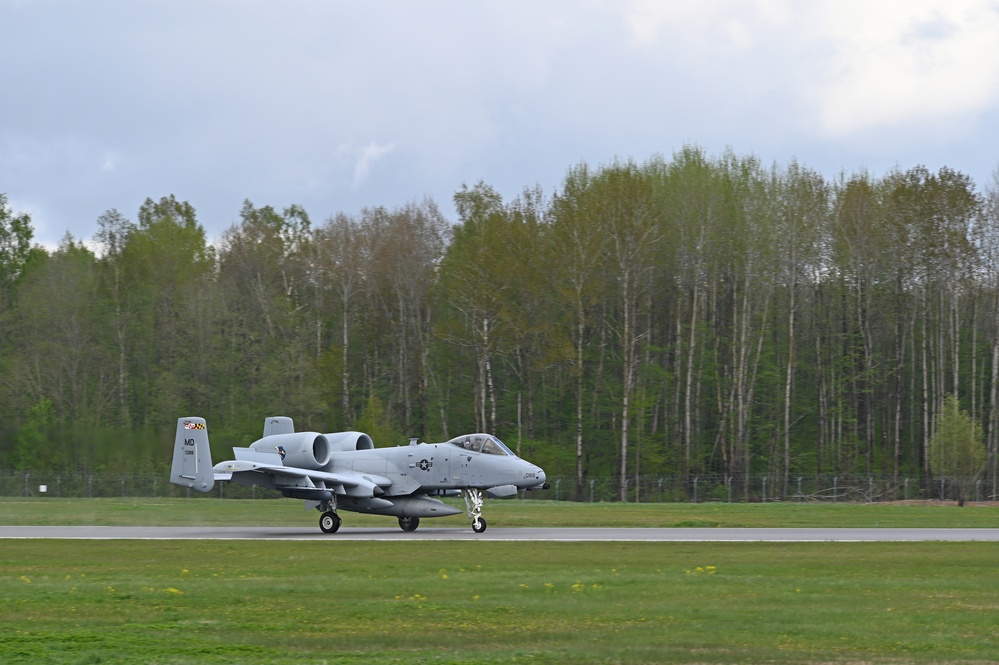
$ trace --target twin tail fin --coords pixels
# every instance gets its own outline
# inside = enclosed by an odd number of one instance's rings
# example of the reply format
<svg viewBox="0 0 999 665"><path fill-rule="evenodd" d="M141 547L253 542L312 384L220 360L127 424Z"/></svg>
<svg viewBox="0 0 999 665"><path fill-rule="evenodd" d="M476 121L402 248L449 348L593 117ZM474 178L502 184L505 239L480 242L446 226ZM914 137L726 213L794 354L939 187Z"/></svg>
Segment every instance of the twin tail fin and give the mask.
<svg viewBox="0 0 999 665"><path fill-rule="evenodd" d="M170 477L172 483L202 492L210 492L214 485L214 475L205 419L197 417L183 417L178 419L173 460Z"/></svg>

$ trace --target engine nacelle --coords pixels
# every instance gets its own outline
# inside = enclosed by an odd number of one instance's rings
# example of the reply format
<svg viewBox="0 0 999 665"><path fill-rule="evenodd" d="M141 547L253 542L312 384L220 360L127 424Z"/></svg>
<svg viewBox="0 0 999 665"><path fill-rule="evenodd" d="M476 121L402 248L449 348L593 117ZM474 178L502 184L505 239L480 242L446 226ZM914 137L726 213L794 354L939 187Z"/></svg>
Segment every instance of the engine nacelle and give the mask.
<svg viewBox="0 0 999 665"><path fill-rule="evenodd" d="M251 444L250 449L262 452L279 452L285 465L313 470L323 469L329 462L333 448L325 435L312 432L277 434L265 437Z"/></svg>
<svg viewBox="0 0 999 665"><path fill-rule="evenodd" d="M366 450L373 449L374 445L372 439L365 433L353 431L330 433L325 434L326 439L330 442L333 452L345 452L359 450Z"/></svg>

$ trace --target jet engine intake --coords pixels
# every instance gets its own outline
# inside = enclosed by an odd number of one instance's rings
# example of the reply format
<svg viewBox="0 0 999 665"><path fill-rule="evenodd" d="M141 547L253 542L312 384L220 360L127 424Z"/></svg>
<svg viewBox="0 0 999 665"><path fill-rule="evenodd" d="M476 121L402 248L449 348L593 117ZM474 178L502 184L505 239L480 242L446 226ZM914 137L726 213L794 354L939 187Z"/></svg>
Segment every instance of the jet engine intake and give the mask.
<svg viewBox="0 0 999 665"><path fill-rule="evenodd" d="M253 443L250 447L254 451L277 453L281 455L284 465L319 471L329 463L332 451L332 447L326 436L313 432L300 432L298 433L278 434L265 437Z"/></svg>
<svg viewBox="0 0 999 665"><path fill-rule="evenodd" d="M326 439L330 442L333 452L345 452L361 450L369 450L375 448L372 439L365 433L354 431L346 431L348 432L329 433L325 434Z"/></svg>

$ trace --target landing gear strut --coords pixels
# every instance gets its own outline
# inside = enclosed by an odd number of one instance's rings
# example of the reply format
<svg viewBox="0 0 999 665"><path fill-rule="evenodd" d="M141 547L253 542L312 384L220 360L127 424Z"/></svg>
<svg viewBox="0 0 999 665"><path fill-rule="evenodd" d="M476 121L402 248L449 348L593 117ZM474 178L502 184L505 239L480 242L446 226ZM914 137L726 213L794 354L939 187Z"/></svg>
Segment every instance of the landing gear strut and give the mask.
<svg viewBox="0 0 999 665"><path fill-rule="evenodd" d="M486 522L482 516L483 497L481 490L473 488L467 488L461 491L465 502L468 515L472 520L472 528L475 533L483 533L486 529Z"/></svg>

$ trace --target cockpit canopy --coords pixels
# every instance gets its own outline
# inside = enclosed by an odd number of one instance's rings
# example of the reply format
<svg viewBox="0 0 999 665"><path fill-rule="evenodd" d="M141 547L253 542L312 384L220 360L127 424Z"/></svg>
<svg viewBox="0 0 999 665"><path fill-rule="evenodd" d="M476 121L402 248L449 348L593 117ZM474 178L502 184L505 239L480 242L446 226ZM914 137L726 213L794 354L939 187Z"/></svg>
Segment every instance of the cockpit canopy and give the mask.
<svg viewBox="0 0 999 665"><path fill-rule="evenodd" d="M464 435L452 439L446 443L465 450L486 454L516 456L503 442L496 437L489 434L480 433L476 434Z"/></svg>

